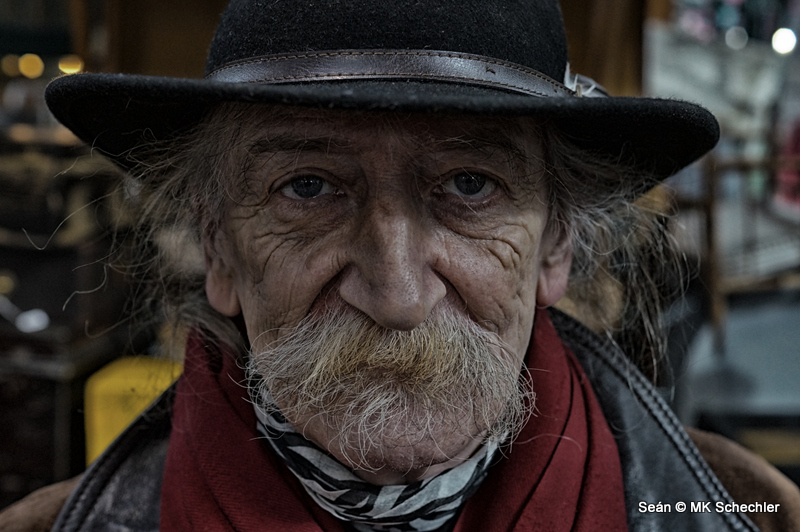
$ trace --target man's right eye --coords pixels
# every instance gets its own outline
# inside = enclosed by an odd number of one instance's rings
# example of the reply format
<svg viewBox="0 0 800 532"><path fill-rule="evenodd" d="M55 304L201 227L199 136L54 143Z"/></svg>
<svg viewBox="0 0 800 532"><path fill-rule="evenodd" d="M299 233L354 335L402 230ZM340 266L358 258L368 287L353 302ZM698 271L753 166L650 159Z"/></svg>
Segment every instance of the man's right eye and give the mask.
<svg viewBox="0 0 800 532"><path fill-rule="evenodd" d="M335 187L320 177L312 175L304 175L294 179L288 184L284 186L281 190L283 194L293 199L298 199L303 200L308 199L312 199L325 194L329 194L335 192Z"/></svg>

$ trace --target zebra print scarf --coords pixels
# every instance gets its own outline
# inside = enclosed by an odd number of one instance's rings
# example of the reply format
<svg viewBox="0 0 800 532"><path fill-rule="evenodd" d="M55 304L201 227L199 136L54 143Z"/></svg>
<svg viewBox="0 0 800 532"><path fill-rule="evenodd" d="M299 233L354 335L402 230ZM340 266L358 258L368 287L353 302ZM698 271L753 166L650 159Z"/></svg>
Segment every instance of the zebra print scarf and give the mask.
<svg viewBox="0 0 800 532"><path fill-rule="evenodd" d="M308 493L321 507L360 532L421 532L447 529L453 525L464 503L477 489L484 478L498 448L497 443L486 443L467 461L434 477L404 485L377 486L366 482L355 475L352 471L297 432L275 408L266 413L260 406L255 406L258 433L264 435L274 451L280 456Z"/></svg>

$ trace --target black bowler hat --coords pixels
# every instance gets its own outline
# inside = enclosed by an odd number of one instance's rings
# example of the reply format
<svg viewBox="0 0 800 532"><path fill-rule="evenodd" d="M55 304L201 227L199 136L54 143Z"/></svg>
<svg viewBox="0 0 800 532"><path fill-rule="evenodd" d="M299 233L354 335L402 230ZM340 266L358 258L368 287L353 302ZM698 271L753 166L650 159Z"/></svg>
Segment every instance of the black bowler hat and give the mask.
<svg viewBox="0 0 800 532"><path fill-rule="evenodd" d="M125 165L125 153L146 138L167 138L196 123L215 103L231 101L312 106L320 108L461 113L490 116L534 116L562 130L580 147L631 163L665 178L714 147L719 135L718 123L710 113L697 105L673 100L606 96L585 79L568 74L566 37L557 0L231 0L212 41L203 80L118 74L76 74L55 79L46 89L47 102L54 115L82 139Z"/></svg>

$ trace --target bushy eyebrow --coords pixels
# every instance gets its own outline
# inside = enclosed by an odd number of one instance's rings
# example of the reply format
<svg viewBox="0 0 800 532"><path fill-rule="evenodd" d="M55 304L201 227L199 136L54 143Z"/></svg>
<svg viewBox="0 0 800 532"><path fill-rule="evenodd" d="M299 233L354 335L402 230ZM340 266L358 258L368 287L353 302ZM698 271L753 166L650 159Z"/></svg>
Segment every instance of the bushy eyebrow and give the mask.
<svg viewBox="0 0 800 532"><path fill-rule="evenodd" d="M510 161L517 160L523 163L528 163L529 155L523 144L506 135L499 134L492 138L480 136L479 137L465 136L454 137L438 139L432 139L429 145L430 151L443 152L475 152L490 156L500 154Z"/></svg>

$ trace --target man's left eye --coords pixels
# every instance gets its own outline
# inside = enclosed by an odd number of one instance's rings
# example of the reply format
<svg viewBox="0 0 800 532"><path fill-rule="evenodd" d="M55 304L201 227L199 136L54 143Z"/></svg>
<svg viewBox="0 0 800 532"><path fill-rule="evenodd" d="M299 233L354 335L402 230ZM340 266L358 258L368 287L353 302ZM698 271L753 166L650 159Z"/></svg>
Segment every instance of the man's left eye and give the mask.
<svg viewBox="0 0 800 532"><path fill-rule="evenodd" d="M480 174L468 172L463 172L453 176L443 183L444 190L462 197L469 198L482 198L487 196L495 189L496 185L495 181Z"/></svg>
<svg viewBox="0 0 800 532"><path fill-rule="evenodd" d="M320 177L313 175L306 175L295 178L281 189L283 194L293 199L298 199L302 200L315 198L319 196L332 193L336 191L335 187L325 180Z"/></svg>

